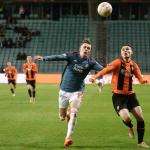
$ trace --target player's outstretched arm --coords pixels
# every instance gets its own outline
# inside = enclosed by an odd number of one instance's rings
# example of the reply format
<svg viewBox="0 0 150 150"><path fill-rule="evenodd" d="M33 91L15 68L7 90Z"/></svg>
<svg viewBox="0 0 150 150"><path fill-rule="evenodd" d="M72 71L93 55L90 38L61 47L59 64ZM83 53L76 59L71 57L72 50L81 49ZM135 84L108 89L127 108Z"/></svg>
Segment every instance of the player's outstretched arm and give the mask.
<svg viewBox="0 0 150 150"><path fill-rule="evenodd" d="M36 61L43 61L43 56L35 56L34 59Z"/></svg>
<svg viewBox="0 0 150 150"><path fill-rule="evenodd" d="M65 54L56 55L44 56L35 56L34 58L35 62L36 60L39 61L68 61L69 58L67 54L63 53Z"/></svg>

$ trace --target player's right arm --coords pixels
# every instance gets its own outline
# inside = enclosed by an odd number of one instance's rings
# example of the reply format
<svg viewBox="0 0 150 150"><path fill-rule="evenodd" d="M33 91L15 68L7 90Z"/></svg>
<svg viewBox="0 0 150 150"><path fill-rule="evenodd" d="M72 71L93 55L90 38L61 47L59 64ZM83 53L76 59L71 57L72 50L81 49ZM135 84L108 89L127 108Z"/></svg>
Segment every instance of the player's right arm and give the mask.
<svg viewBox="0 0 150 150"><path fill-rule="evenodd" d="M23 64L23 71L25 75L27 70L27 65L25 64Z"/></svg>
<svg viewBox="0 0 150 150"><path fill-rule="evenodd" d="M111 72L116 69L119 65L120 63L119 64L120 60L118 59L116 60L115 60L112 62L107 66L96 74L91 77L90 80L92 82L93 82L98 78L102 77L102 76Z"/></svg>
<svg viewBox="0 0 150 150"><path fill-rule="evenodd" d="M65 52L64 54L57 55L43 56L45 57L41 56L36 56L35 55L34 60L45 61L63 61L68 60L68 56Z"/></svg>
<svg viewBox="0 0 150 150"><path fill-rule="evenodd" d="M8 69L6 67L4 70L5 76L9 75L8 74Z"/></svg>

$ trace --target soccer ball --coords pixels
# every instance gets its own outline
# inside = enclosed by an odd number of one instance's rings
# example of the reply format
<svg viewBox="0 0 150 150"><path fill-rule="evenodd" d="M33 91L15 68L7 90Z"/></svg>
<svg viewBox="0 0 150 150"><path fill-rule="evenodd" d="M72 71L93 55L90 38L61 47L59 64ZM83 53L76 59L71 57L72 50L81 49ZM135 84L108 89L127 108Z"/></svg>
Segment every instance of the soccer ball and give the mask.
<svg viewBox="0 0 150 150"><path fill-rule="evenodd" d="M112 11L112 7L110 3L106 2L103 2L99 4L97 8L97 11L99 15L103 17L107 17L111 15Z"/></svg>

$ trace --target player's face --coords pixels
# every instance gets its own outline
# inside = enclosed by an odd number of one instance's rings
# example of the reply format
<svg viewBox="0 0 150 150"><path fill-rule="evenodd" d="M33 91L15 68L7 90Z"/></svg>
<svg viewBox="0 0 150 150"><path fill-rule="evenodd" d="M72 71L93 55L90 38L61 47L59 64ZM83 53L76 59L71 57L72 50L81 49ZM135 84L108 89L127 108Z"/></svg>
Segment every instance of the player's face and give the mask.
<svg viewBox="0 0 150 150"><path fill-rule="evenodd" d="M27 56L27 63L31 63L32 61L32 57L31 56Z"/></svg>
<svg viewBox="0 0 150 150"><path fill-rule="evenodd" d="M11 66L11 62L7 62L7 66L10 67Z"/></svg>
<svg viewBox="0 0 150 150"><path fill-rule="evenodd" d="M91 45L86 43L85 43L81 45L80 48L80 54L81 58L88 58L91 54Z"/></svg>
<svg viewBox="0 0 150 150"><path fill-rule="evenodd" d="M132 50L130 46L123 46L121 50L121 56L126 59L127 58L131 58L132 53L133 54Z"/></svg>

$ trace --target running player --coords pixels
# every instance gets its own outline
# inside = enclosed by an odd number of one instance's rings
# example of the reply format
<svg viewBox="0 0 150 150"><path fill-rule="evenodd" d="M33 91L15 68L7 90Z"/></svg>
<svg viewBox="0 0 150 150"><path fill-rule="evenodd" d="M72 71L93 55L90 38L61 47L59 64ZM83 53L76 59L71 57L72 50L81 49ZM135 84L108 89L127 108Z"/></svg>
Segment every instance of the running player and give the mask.
<svg viewBox="0 0 150 150"><path fill-rule="evenodd" d="M78 109L79 111L81 101L82 101L84 85L84 80L89 72L93 69L94 70L99 70L99 71L104 68L99 64L92 58L91 57L91 49L92 51L91 43L88 39L84 39L81 44L80 47L79 51L61 54L62 55L54 55L42 57L43 56L35 56L35 60L50 61L67 61L67 64L64 70L60 86L59 97L59 116L62 121L67 117L68 123L67 135L66 135L64 143L64 146L67 147L73 143L72 138L72 134L74 130L76 124ZM67 110L68 106L70 109L70 114L68 117L67 113Z"/></svg>
<svg viewBox="0 0 150 150"><path fill-rule="evenodd" d="M12 62L7 62L7 67L4 69L5 73L6 78L7 76L9 87L10 85L10 90L12 94L12 96L15 96L16 80L17 78L17 70L14 65L13 67L11 63Z"/></svg>
<svg viewBox="0 0 150 150"><path fill-rule="evenodd" d="M35 98L36 90L35 92L36 84L36 73L38 72L38 68L36 64L37 63L34 63L31 56L27 56L27 61L24 65L23 63L23 71L26 76L26 80L28 92L30 99L30 103L35 103Z"/></svg>
<svg viewBox="0 0 150 150"><path fill-rule="evenodd" d="M104 85L104 82L103 77L98 78L96 80L96 84L98 85L98 89L99 93L101 93Z"/></svg>
<svg viewBox="0 0 150 150"><path fill-rule="evenodd" d="M146 148L150 148L149 147L143 140L145 129L145 124L143 115L141 107L135 93L132 88L132 84L133 80L132 79L133 75L137 78L141 84L147 83L147 80L144 80L141 74L141 72L137 64L131 59L131 55L133 54L132 49L130 46L123 46L121 50L121 58L119 58L115 60L101 71L95 75L91 78L90 77L90 81L94 82L96 78L98 78L110 72L113 72L112 79L112 90L113 94L112 99L114 107L116 111L123 121L123 122L128 128L129 136L134 139L134 133L133 126L129 112L131 112L135 118L137 122L138 145L140 147Z"/></svg>

